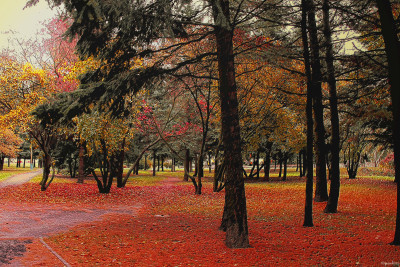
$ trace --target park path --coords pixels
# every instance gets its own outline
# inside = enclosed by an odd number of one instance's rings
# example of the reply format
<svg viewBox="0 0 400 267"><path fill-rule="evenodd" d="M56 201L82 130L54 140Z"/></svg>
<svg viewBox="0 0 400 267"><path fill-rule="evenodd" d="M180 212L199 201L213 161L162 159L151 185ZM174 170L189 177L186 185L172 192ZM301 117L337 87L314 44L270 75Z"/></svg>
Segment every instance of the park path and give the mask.
<svg viewBox="0 0 400 267"><path fill-rule="evenodd" d="M17 174L10 177L5 180L0 182L0 188L2 188L8 186L15 186L23 184L27 182L32 179L38 175L39 175L42 173L42 169L40 169L35 171L19 174Z"/></svg>

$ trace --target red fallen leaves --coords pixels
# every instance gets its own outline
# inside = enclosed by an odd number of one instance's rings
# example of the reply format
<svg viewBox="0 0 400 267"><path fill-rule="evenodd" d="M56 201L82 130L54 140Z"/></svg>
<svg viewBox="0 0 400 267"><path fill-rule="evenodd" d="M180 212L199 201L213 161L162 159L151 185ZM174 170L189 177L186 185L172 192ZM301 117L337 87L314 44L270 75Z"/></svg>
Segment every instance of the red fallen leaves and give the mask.
<svg viewBox="0 0 400 267"><path fill-rule="evenodd" d="M181 266L192 265L213 266L217 265L234 266L308 266L312 265L331 266L347 266L351 265L378 266L385 263L400 262L400 247L387 245L393 238L395 209L395 185L391 182L371 182L367 180L343 180L338 214L323 214L325 203L316 203L314 208L315 216L314 221L316 226L312 228L302 228L304 197L304 182L279 182L260 185L254 184L246 185L248 204L250 242L252 247L248 249L227 249L223 242L225 234L218 230L223 204L223 194L211 192L211 184L205 184L204 195L199 196L193 195L191 184L145 187L130 187L120 190L115 190L108 196L98 194L94 184L78 185L67 185L60 183L52 185L53 189L43 194L36 186L26 185L13 192L8 189L2 192L0 202L25 202L36 203L43 202L104 208L110 205L121 206L141 203L143 207L136 216L125 214L111 214L103 216L103 220L77 226L70 231L49 237L44 240L66 260L73 266ZM33 242L23 260L28 266L52 265L57 263L56 259L49 257L40 263L30 261L41 249L46 250L38 243Z"/></svg>

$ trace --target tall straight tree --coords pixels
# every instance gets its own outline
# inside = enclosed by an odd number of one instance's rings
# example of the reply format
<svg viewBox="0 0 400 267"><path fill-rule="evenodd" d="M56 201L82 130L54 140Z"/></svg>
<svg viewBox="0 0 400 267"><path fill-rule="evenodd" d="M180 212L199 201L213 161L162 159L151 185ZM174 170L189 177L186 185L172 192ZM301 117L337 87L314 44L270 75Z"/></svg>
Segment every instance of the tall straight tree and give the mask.
<svg viewBox="0 0 400 267"><path fill-rule="evenodd" d="M324 212L328 213L336 213L337 209L340 189L340 172L339 163L340 141L339 125L338 104L335 73L332 40L332 35L330 23L329 7L329 0L323 0L323 28L325 43L325 57L327 69L327 80L329 88L329 100L331 115L331 127L332 131L331 148L331 162L330 177L331 183L328 202Z"/></svg>
<svg viewBox="0 0 400 267"><path fill-rule="evenodd" d="M319 44L317 28L315 12L315 5L313 0L307 0L309 8L307 17L308 21L308 29L310 38L311 64L312 88L313 96L313 107L315 123L316 163L316 180L315 201L320 202L327 201L328 199L326 168L326 161L325 157L326 153L325 140L325 132L323 115L322 92L322 78L320 58L320 46Z"/></svg>
<svg viewBox="0 0 400 267"><path fill-rule="evenodd" d="M395 21L393 16L391 4L389 0L376 0L379 15L381 24L381 32L384 40L389 72L389 77L390 91L392 103L393 123L393 131L394 155L395 175L395 179L397 182L397 210L395 234L392 244L395 245L400 245L400 74L400 44Z"/></svg>
<svg viewBox="0 0 400 267"><path fill-rule="evenodd" d="M215 23L215 34L217 46L218 69L219 75L219 90L221 109L222 140L225 148L224 151L226 165L225 198L225 204L223 217L226 233L226 245L229 247L249 247L248 232L246 202L242 169L243 164L241 152L239 119L237 93L237 89L235 77L235 71L233 51L233 38L234 28L230 22L229 0L218 0L211 1Z"/></svg>
<svg viewBox="0 0 400 267"><path fill-rule="evenodd" d="M307 14L309 10L309 0L302 0L301 3L302 12L301 25L302 38L303 46L303 51L305 70L307 81L307 98L306 107L307 129L307 137L306 158L305 160L307 169L306 184L306 196L305 207L304 220L303 225L307 227L313 227L313 202L312 198L313 192L313 113L312 106L313 92L310 57L308 40L307 31Z"/></svg>

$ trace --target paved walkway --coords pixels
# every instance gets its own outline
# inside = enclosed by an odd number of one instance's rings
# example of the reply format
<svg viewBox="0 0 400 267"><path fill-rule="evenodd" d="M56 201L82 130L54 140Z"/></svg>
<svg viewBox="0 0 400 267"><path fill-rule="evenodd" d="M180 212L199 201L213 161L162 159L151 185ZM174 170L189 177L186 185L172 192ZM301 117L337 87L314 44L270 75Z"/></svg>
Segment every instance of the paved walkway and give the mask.
<svg viewBox="0 0 400 267"><path fill-rule="evenodd" d="M14 186L23 184L27 182L32 179L38 175L39 175L42 173L42 169L41 169L30 172L14 175L5 180L0 182L0 188L2 188L8 186Z"/></svg>

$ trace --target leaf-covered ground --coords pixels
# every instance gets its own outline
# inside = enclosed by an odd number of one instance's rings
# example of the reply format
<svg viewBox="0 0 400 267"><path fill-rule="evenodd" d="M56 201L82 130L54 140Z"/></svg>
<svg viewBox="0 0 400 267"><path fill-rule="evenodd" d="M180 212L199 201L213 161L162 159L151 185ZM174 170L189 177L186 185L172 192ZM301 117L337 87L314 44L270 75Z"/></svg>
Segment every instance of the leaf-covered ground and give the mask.
<svg viewBox="0 0 400 267"><path fill-rule="evenodd" d="M33 182L14 188L4 188L0 193L0 203L5 209L28 205L33 207L45 204L65 210L84 209L90 210L101 209L112 211L93 221L79 224L44 239L60 256L73 266L213 266L218 265L237 266L378 266L400 262L400 248L389 244L393 238L395 215L395 186L393 182L363 178L354 180L343 179L339 210L338 214L323 214L325 203L314 203L314 219L315 227L307 228L302 227L304 202L304 180L291 176L287 182L254 183L246 184L248 209L250 242L252 247L247 249L227 249L224 244L224 233L218 230L224 199L223 193L212 193L211 183L205 183L202 196L193 195L193 185L180 182L181 178L171 178L174 174L165 172L159 177L144 176L134 179L123 189L112 188L111 195L100 195L93 181L87 181L83 184L76 184L67 179L57 179L46 192L40 192L38 185ZM63 266L61 262L35 237L23 257L17 258L18 264L29 266Z"/></svg>

